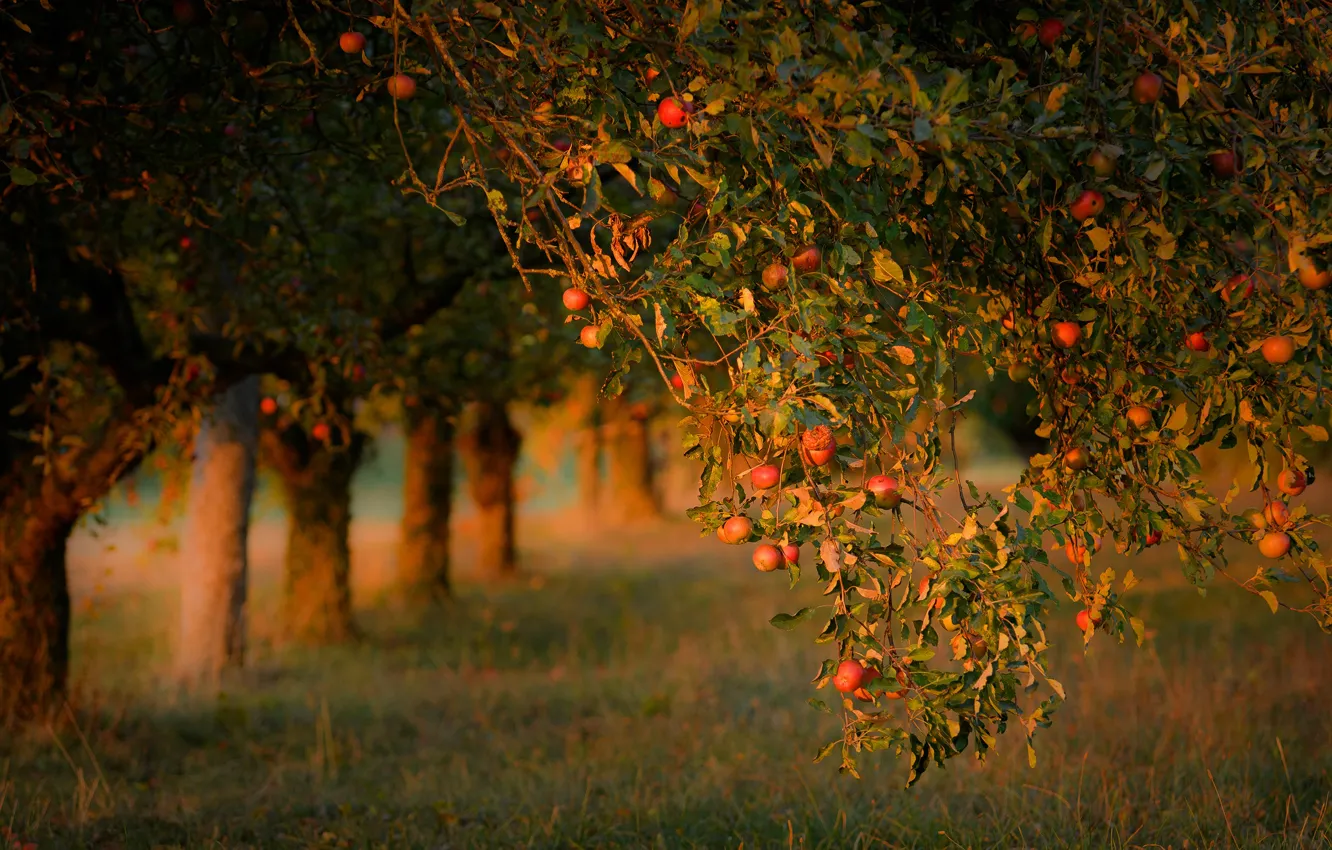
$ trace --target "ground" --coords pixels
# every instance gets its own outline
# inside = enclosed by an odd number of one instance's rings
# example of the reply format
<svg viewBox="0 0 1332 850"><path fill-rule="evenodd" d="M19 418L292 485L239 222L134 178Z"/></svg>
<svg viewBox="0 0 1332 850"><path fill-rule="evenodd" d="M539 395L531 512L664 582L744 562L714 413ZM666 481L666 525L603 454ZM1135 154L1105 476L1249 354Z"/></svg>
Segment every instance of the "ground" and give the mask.
<svg viewBox="0 0 1332 850"><path fill-rule="evenodd" d="M1099 636L1084 656L1069 603L1055 616L1056 666L1071 698L1037 739L1038 766L1030 769L1020 731L1012 728L987 763L960 758L906 791L904 766L887 754L863 758L864 780L838 776L834 762L810 763L815 750L838 734L833 718L809 708L810 680L826 648L813 645L814 624L786 633L766 624L773 613L797 610L802 594L747 565L748 549L725 547L679 520L627 530L594 542L568 512L526 514L522 527L529 580L498 590L461 582L456 602L418 622L381 597L391 577L393 523L375 518L356 524L353 543L364 644L314 653L282 649L269 640L282 527L266 519L255 532L254 664L217 705L178 699L163 683L175 610L170 556L152 552L147 528L119 525L96 541L84 534L74 548L77 694L65 721L0 748L0 826L41 847L196 848L727 847L1332 847L1332 642L1308 623L1217 585L1205 599L1181 581L1166 547L1132 564L1147 580L1130 596L1149 626L1149 639L1141 649ZM467 520L463 517L458 560L465 565Z"/></svg>

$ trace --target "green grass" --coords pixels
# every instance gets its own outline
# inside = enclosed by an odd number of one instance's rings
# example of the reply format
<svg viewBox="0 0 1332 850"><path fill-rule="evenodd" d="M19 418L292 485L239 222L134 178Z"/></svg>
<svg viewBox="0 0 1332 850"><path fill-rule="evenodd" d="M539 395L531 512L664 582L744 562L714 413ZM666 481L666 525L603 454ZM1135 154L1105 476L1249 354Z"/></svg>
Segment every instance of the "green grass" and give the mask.
<svg viewBox="0 0 1332 850"><path fill-rule="evenodd" d="M264 654L218 705L178 701L153 679L165 660L168 600L138 596L119 599L76 633L76 663L83 676L76 720L0 748L0 823L41 847L451 847L1236 847L1308 847L1332 845L1332 646L1297 618L1271 615L1256 599L1173 590L1137 599L1154 637L1140 650L1099 637L1084 658L1071 627L1058 627L1059 671L1071 698L1038 740L1039 766L1028 769L1021 733L1010 730L999 752L983 765L963 758L904 791L904 766L885 754L863 757L864 781L840 777L832 763L810 764L813 751L838 733L833 719L806 706L820 648L810 644L814 627L788 634L766 625L772 613L797 607L782 582L745 570L699 564L662 570L548 577L542 587L465 588L455 604L418 623L386 608L361 613L370 640L354 648Z"/></svg>

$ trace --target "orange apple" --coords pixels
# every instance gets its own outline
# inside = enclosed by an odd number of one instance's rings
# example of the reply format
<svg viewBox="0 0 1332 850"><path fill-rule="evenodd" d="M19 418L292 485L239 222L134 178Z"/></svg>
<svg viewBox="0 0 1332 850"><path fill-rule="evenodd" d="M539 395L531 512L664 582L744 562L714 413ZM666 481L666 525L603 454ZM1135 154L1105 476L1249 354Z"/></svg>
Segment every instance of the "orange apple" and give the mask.
<svg viewBox="0 0 1332 850"><path fill-rule="evenodd" d="M1135 428L1144 429L1150 426L1153 422L1153 418L1149 409L1141 405L1132 405L1126 412L1126 418Z"/></svg>
<svg viewBox="0 0 1332 850"><path fill-rule="evenodd" d="M1289 496L1297 496L1303 493L1307 486L1307 479L1304 473L1294 469L1286 469L1281 472L1277 479L1277 487L1280 492Z"/></svg>
<svg viewBox="0 0 1332 850"><path fill-rule="evenodd" d="M1062 321L1054 324L1051 329L1051 336L1056 346L1068 350L1078 344L1082 335L1081 327L1078 323L1070 321Z"/></svg>
<svg viewBox="0 0 1332 850"><path fill-rule="evenodd" d="M1295 351L1294 341L1288 336L1272 336L1264 341L1261 348L1262 355L1269 364L1278 365L1287 363L1293 358Z"/></svg>
<svg viewBox="0 0 1332 850"><path fill-rule="evenodd" d="M364 49L366 44L366 37L358 32L350 31L342 34L339 39L339 46L344 53L351 54L361 53Z"/></svg>
<svg viewBox="0 0 1332 850"><path fill-rule="evenodd" d="M399 73L390 77L386 83L386 90L391 97L397 100L404 100L412 98L416 92L417 84L409 75Z"/></svg>
<svg viewBox="0 0 1332 850"><path fill-rule="evenodd" d="M1267 531L1258 542L1259 551L1266 557L1272 559L1278 559L1284 557L1289 551L1291 547L1291 539L1288 534L1278 531Z"/></svg>
<svg viewBox="0 0 1332 850"><path fill-rule="evenodd" d="M576 287L571 287L563 291L562 300L565 307L571 311L580 311L586 308L590 302L590 297L586 291Z"/></svg>
<svg viewBox="0 0 1332 850"><path fill-rule="evenodd" d="M1079 446L1069 449L1064 456L1064 463L1070 470L1079 471L1086 469L1090 465L1091 459L1090 453L1087 448Z"/></svg>

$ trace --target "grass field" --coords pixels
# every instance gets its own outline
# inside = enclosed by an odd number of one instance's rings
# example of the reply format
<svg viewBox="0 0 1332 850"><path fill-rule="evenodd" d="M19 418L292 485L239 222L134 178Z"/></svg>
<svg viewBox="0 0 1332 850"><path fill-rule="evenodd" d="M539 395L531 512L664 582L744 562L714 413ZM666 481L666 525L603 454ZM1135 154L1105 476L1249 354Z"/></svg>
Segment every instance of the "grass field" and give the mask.
<svg viewBox="0 0 1332 850"><path fill-rule="evenodd" d="M832 764L811 765L812 752L837 733L832 719L806 706L818 654L810 632L779 632L765 623L773 613L798 606L782 580L754 573L739 551L713 545L682 524L642 530L597 550L558 540L560 523L529 519L526 539L556 543L524 552L534 581L500 590L464 585L455 604L420 623L384 606L362 608L365 644L311 654L285 651L258 640L254 665L217 706L182 703L155 682L167 655L174 595L166 586L104 590L75 632L80 704L64 723L7 746L0 757L0 825L40 847L976 847L1311 847L1332 844L1332 644L1295 617L1271 615L1258 600L1150 582L1135 596L1153 634L1141 650L1100 639L1084 658L1065 612L1059 664L1071 700L1038 740L1039 765L1029 769L1020 735L1010 734L987 764L961 759L906 792L902 765L887 757L866 761L863 782L840 777ZM261 581L254 609L260 624L273 606L271 582ZM358 570L370 562L375 531L358 530Z"/></svg>
<svg viewBox="0 0 1332 850"><path fill-rule="evenodd" d="M1130 563L1106 549L1096 563L1133 568L1145 581L1129 596L1150 630L1141 649L1099 637L1084 656L1069 604L1056 615L1056 669L1071 698L1037 740L1039 764L1031 770L1020 732L1010 732L986 764L963 758L904 791L905 767L887 754L862 758L863 782L840 777L834 763L811 764L815 750L838 734L834 719L809 708L810 680L827 648L812 645L816 623L785 633L766 624L775 612L797 610L806 595L750 568L747 549L722 547L682 520L590 536L537 477L518 528L527 581L500 589L468 584L471 512L464 498L455 526L455 560L463 579L455 602L421 621L382 601L392 581L398 457L389 445L359 478L352 536L354 592L366 642L312 653L283 648L273 638L285 527L268 503L251 533L251 663L218 703L194 703L173 692L165 678L176 614L177 564L157 542L176 530L138 522L124 509L95 537L85 529L71 546L76 694L62 722L0 745L0 831L42 848L227 848L698 847L702 848L1045 847L1332 847L1332 641L1293 615L1272 616L1260 600L1214 587L1206 599L1182 582L1168 546ZM677 517L689 493L672 495L670 512Z"/></svg>

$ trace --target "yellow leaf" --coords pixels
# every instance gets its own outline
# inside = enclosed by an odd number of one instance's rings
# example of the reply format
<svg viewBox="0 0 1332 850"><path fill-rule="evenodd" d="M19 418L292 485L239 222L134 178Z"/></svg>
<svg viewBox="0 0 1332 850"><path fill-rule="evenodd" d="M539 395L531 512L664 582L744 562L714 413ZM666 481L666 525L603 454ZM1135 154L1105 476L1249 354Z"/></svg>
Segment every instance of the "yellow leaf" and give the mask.
<svg viewBox="0 0 1332 850"><path fill-rule="evenodd" d="M755 301L752 291L748 288L742 288L740 292L740 299L742 308L745 313L753 314L756 310Z"/></svg>
<svg viewBox="0 0 1332 850"><path fill-rule="evenodd" d="M1177 83L1178 105L1181 107L1185 105L1191 93L1191 86L1190 81L1186 74L1182 72L1178 75Z"/></svg>
<svg viewBox="0 0 1332 850"><path fill-rule="evenodd" d="M905 365L910 366L916 362L916 357L914 351L909 347L902 345L894 345L891 350L896 358Z"/></svg>
<svg viewBox="0 0 1332 850"><path fill-rule="evenodd" d="M1062 105L1064 99L1071 88L1071 85L1066 83L1058 83L1051 91L1047 98L1045 105L1045 110L1050 113L1058 111Z"/></svg>
<svg viewBox="0 0 1332 850"><path fill-rule="evenodd" d="M1328 431L1324 427L1316 425L1305 425L1300 427L1303 431L1308 434L1311 439L1318 442L1323 442L1328 441L1329 437Z"/></svg>
<svg viewBox="0 0 1332 850"><path fill-rule="evenodd" d="M1093 244L1093 246L1098 253L1103 252L1108 249L1111 241L1111 235L1109 231L1102 227L1095 227L1087 233Z"/></svg>
<svg viewBox="0 0 1332 850"><path fill-rule="evenodd" d="M892 280L893 281L904 282L903 270L898 263L894 261L889 251L882 249L877 249L872 252L872 259L871 274L874 280L881 282Z"/></svg>

